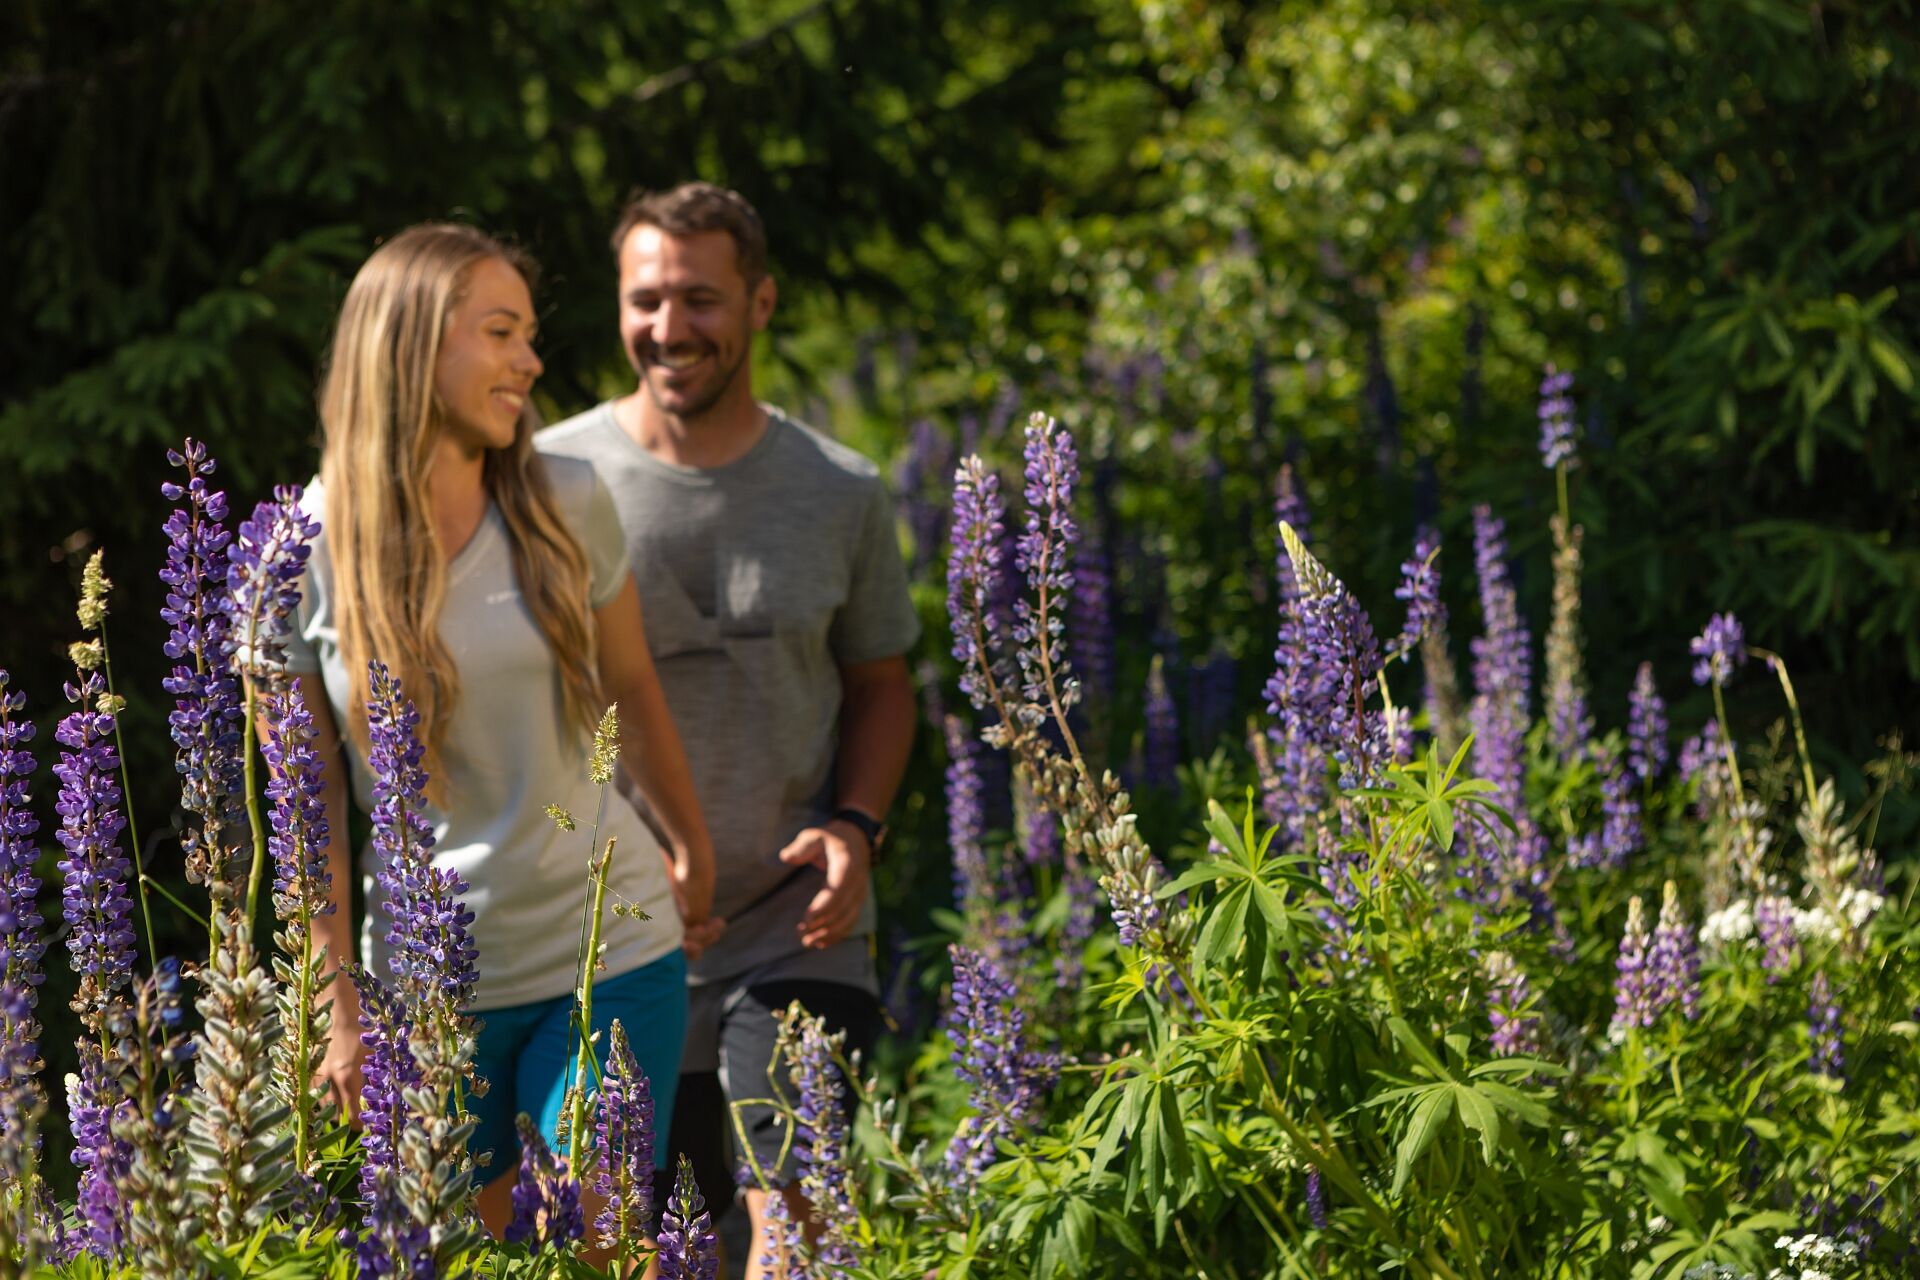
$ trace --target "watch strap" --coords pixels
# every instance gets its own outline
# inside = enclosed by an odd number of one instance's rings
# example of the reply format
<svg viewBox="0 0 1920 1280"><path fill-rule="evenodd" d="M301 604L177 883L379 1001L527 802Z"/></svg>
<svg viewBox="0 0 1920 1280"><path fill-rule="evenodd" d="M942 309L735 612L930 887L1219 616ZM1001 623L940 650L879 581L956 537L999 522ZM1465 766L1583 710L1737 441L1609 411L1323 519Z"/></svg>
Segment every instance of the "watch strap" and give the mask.
<svg viewBox="0 0 1920 1280"><path fill-rule="evenodd" d="M869 844L870 857L876 860L887 832L886 824L857 808L843 807L834 811L829 820L845 822L862 832Z"/></svg>

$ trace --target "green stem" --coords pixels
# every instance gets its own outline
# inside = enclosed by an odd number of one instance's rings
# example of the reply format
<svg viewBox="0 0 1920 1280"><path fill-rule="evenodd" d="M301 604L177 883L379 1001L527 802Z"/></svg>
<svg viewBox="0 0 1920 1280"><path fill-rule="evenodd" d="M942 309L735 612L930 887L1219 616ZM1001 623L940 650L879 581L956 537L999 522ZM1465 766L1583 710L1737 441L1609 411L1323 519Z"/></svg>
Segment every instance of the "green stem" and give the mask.
<svg viewBox="0 0 1920 1280"><path fill-rule="evenodd" d="M177 909L184 913L193 921L208 929L211 938L212 928L210 919L182 901L172 893L161 883L145 873L141 873L139 880L142 886L151 886L153 890Z"/></svg>
<svg viewBox="0 0 1920 1280"><path fill-rule="evenodd" d="M591 876L592 894L588 917L590 931L578 993L579 1050L569 1069L570 1096L569 1153L576 1164L585 1144L581 1140L587 1116L586 1096L579 1079L582 1063L590 1067L596 1080L601 1075L592 1044L592 994L599 950L608 872L617 837L610 837L604 846L605 850Z"/></svg>
<svg viewBox="0 0 1920 1280"><path fill-rule="evenodd" d="M1811 801L1817 790L1802 714L1784 659L1780 655L1758 647L1748 646L1749 653L1766 661L1775 672L1782 687L1794 728L1797 748L1802 768L1807 800Z"/></svg>
<svg viewBox="0 0 1920 1280"><path fill-rule="evenodd" d="M254 680L249 676L246 680L243 744L244 780L252 853L244 906L245 918L249 923L254 919L259 889L267 859L267 843L257 787L256 748L256 718L258 695Z"/></svg>
<svg viewBox="0 0 1920 1280"><path fill-rule="evenodd" d="M126 754L121 726L121 718L117 713L114 720L115 744L119 760L124 811L126 816L138 901L150 966L157 966L158 955L145 885L146 881L142 866L143 850L136 824ZM109 695L118 700L115 690L105 619L99 627L104 672Z"/></svg>
<svg viewBox="0 0 1920 1280"><path fill-rule="evenodd" d="M1558 508L1563 528L1571 529L1569 493L1568 470L1565 461L1556 465L1556 480L1558 500Z"/></svg>
<svg viewBox="0 0 1920 1280"><path fill-rule="evenodd" d="M1725 758L1729 767L1731 783L1738 821L1747 847L1752 848L1753 838L1744 802L1744 791L1732 736L1730 732L1724 707L1723 686L1720 679L1716 678L1711 681L1717 719L1720 729Z"/></svg>
<svg viewBox="0 0 1920 1280"><path fill-rule="evenodd" d="M304 903L297 911L297 925L301 934L301 955L298 961L295 1016L295 1045L289 1066L291 1078L288 1083L294 1129L294 1168L303 1175L309 1172L310 1110L312 1091L307 1075L308 1059L311 1053L312 1005L314 998L311 981L314 959L310 915Z"/></svg>

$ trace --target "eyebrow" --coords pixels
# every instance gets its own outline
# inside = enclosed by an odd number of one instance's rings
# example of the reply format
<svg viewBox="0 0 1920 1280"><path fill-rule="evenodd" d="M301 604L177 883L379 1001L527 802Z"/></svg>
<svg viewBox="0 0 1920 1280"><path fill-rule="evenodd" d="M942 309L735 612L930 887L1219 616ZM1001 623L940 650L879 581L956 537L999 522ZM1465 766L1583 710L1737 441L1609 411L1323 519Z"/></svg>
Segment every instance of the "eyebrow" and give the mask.
<svg viewBox="0 0 1920 1280"><path fill-rule="evenodd" d="M483 318L490 317L497 314L505 316L516 322L520 322L522 318L519 312L511 308L502 306L493 308L484 314Z"/></svg>

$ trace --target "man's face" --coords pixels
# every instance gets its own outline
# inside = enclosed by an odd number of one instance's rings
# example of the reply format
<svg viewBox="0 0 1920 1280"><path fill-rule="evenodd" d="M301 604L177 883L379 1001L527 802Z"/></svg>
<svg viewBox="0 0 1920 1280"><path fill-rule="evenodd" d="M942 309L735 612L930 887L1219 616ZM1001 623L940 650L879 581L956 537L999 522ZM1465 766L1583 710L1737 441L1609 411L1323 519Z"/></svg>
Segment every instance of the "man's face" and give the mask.
<svg viewBox="0 0 1920 1280"><path fill-rule="evenodd" d="M649 224L632 229L619 253L621 335L629 358L653 402L663 412L683 420L698 418L722 402L738 383L750 395L747 367L753 334L764 328L771 314L775 291L771 277L763 277L751 290L740 270L734 240L723 230L677 237Z"/></svg>

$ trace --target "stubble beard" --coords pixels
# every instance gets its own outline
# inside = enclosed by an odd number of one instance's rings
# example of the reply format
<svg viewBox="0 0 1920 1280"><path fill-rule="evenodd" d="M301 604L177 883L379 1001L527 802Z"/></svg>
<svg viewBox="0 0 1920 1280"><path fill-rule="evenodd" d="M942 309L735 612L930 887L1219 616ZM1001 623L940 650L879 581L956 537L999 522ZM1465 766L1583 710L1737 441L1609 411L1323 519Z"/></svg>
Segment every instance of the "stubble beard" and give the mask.
<svg viewBox="0 0 1920 1280"><path fill-rule="evenodd" d="M751 348L743 344L741 352L732 365L719 372L709 393L684 403L683 407L675 408L665 401L652 376L659 366L644 360L639 362L643 370L641 380L656 408L665 416L687 424L695 423L709 414L729 393L740 375Z"/></svg>

